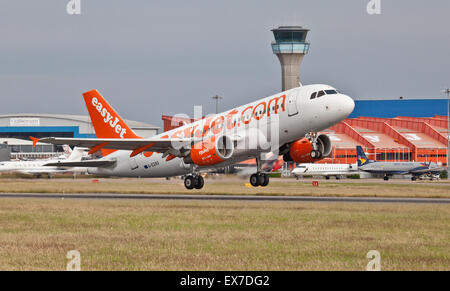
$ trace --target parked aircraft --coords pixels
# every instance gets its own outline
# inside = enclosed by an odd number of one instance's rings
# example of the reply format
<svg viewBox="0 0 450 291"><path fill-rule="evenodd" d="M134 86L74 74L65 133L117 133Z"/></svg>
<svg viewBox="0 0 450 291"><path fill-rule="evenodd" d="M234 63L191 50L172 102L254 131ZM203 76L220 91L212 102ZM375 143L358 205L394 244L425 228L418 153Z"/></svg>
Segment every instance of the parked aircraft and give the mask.
<svg viewBox="0 0 450 291"><path fill-rule="evenodd" d="M254 186L266 186L269 182L269 177L261 168L261 154L276 151L296 162L311 162L329 154L331 150L331 143L328 136L317 133L343 120L353 111L354 101L349 97L338 92L328 85L309 85L292 89L194 122L149 138L141 138L134 133L95 89L83 94L96 134L98 138L42 138L40 142L55 144L67 144L91 148L90 153L101 150L104 157L97 162L105 162L103 166L97 165L87 171L97 175L140 177L164 177L186 175L184 184L187 189L202 188L205 183L199 174L202 170L218 168L238 163L251 158L256 158L257 164L256 172L250 176L250 183Z"/></svg>
<svg viewBox="0 0 450 291"><path fill-rule="evenodd" d="M59 163L67 161L81 161L85 149L75 147L72 151L67 144L64 148L64 155L62 155L56 159L44 160L10 161L0 162L0 172L14 172L22 174L39 176L46 173L49 177L54 174L58 173L77 172L86 172L86 168L80 168L64 167L59 165ZM35 146L37 139L33 140Z"/></svg>
<svg viewBox="0 0 450 291"><path fill-rule="evenodd" d="M419 177L423 175L428 175L433 176L441 172L443 168L432 162L427 163L419 162L380 162L368 159L363 150L361 146L356 147L357 152L357 156L358 168L363 171L376 174L383 174L386 181L394 174L405 175L412 174L411 180L414 181Z"/></svg>
<svg viewBox="0 0 450 291"><path fill-rule="evenodd" d="M340 179L342 176L354 174L358 172L358 166L355 164L320 164L308 163L304 163L297 166L292 172L293 175L297 177L310 176L322 176L328 179L333 176L337 179Z"/></svg>

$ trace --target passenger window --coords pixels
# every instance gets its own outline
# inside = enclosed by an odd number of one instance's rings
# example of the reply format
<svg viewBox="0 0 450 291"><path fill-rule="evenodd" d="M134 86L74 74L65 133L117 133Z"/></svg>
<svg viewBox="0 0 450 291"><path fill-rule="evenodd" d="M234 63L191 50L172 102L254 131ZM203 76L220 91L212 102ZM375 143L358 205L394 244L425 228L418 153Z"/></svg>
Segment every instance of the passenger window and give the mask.
<svg viewBox="0 0 450 291"><path fill-rule="evenodd" d="M315 93L312 93L310 99L312 99L316 98L317 92L313 92Z"/></svg>
<svg viewBox="0 0 450 291"><path fill-rule="evenodd" d="M319 91L317 95L317 99L318 98L322 96L326 94L325 93L324 91Z"/></svg>

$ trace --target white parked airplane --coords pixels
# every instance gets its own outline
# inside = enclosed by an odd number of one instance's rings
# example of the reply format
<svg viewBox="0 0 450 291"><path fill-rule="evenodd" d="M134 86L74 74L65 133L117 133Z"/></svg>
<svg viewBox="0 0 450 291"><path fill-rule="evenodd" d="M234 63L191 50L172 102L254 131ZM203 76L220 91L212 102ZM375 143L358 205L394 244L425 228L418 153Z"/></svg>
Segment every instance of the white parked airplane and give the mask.
<svg viewBox="0 0 450 291"><path fill-rule="evenodd" d="M97 175L137 177L164 177L186 175L184 183L187 189L202 188L204 184L203 178L198 174L203 170L227 166L252 158L257 159L257 172L250 176L250 183L254 186L266 186L269 181L268 175L261 171L261 153L276 152L298 162L310 162L328 155L331 151L331 143L328 136L316 133L344 120L354 109L354 101L349 97L338 92L328 85L309 85L292 89L194 122L149 138L142 138L136 135L125 123L116 112L95 89L83 94L96 134L98 138L43 138L39 142L55 144L66 144L91 148L89 154L101 150L104 157L97 161L90 161L88 172ZM67 162L63 164L69 166L74 163ZM96 166L96 162L105 164ZM82 162L76 166L82 166Z"/></svg>
<svg viewBox="0 0 450 291"><path fill-rule="evenodd" d="M34 175L39 176L46 173L49 177L54 174L58 173L75 172L79 173L82 172L86 172L86 168L79 168L63 167L58 165L58 163L69 161L74 162L81 160L85 151L84 149L75 147L72 151L68 145L64 147L64 154L57 159L43 160L21 161L8 161L0 162L0 172L12 172L29 175ZM38 141L34 141L34 145L35 143Z"/></svg>
<svg viewBox="0 0 450 291"><path fill-rule="evenodd" d="M358 173L358 168L357 164L323 164L305 163L297 166L292 172L293 175L297 177L310 176L322 176L328 179L333 176L339 179L343 176Z"/></svg>

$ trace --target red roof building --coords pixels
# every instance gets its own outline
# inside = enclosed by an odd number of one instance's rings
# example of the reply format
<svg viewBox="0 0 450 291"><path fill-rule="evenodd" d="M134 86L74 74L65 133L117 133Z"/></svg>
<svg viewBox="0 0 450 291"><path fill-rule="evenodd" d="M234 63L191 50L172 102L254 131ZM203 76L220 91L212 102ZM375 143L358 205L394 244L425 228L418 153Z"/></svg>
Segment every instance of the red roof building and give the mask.
<svg viewBox="0 0 450 291"><path fill-rule="evenodd" d="M320 162L326 163L356 163L356 146L361 145L368 154L370 159L382 161L405 161L434 162L446 165L447 141L447 120L445 116L436 115L432 117L425 118L421 117L405 117L401 116L393 118L363 117L351 118L347 119L323 132L329 136L333 144L333 149L331 155ZM185 118L174 118L164 115L161 117L164 122L164 132L194 121L193 119Z"/></svg>

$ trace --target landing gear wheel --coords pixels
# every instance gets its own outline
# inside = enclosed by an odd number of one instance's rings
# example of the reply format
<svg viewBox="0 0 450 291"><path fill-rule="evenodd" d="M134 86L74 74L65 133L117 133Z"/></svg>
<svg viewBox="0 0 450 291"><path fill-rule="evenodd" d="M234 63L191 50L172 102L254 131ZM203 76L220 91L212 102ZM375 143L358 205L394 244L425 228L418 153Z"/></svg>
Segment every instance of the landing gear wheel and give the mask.
<svg viewBox="0 0 450 291"><path fill-rule="evenodd" d="M195 179L195 186L193 186L197 189L199 189L203 188L204 184L204 180L202 176L199 175L199 177L198 175Z"/></svg>
<svg viewBox="0 0 450 291"><path fill-rule="evenodd" d="M196 182L194 177L190 175L188 176L186 176L184 180L184 184L186 188L190 190L193 189L196 183L194 182Z"/></svg>
<svg viewBox="0 0 450 291"><path fill-rule="evenodd" d="M260 176L260 186L264 187L268 185L269 183L269 175L264 173L261 173Z"/></svg>
<svg viewBox="0 0 450 291"><path fill-rule="evenodd" d="M386 181L390 180L389 179L389 177L388 176L384 176L384 178L382 178Z"/></svg>
<svg viewBox="0 0 450 291"><path fill-rule="evenodd" d="M316 159L317 159L321 158L322 155L320 151L316 150L312 150L310 153L311 158Z"/></svg>
<svg viewBox="0 0 450 291"><path fill-rule="evenodd" d="M261 181L259 174L255 173L250 176L250 184L254 187L258 187L260 184L260 179Z"/></svg>
<svg viewBox="0 0 450 291"><path fill-rule="evenodd" d="M418 179L414 176L412 177L411 178L412 181L416 181Z"/></svg>
<svg viewBox="0 0 450 291"><path fill-rule="evenodd" d="M325 179L328 180L331 178L329 176L325 176Z"/></svg>

